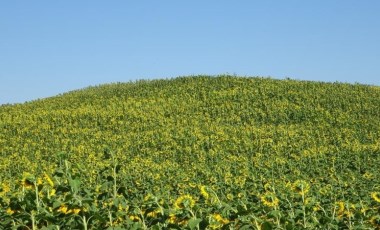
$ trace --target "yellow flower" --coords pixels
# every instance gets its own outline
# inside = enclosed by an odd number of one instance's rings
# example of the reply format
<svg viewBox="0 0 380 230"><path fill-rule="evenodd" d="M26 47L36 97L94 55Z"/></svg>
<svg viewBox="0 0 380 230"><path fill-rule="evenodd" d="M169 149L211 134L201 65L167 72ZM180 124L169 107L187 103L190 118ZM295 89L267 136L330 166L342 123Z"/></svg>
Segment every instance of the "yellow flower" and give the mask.
<svg viewBox="0 0 380 230"><path fill-rule="evenodd" d="M200 192L205 199L207 200L209 197L209 193L207 191L207 187L205 186L200 186Z"/></svg>
<svg viewBox="0 0 380 230"><path fill-rule="evenodd" d="M212 214L210 217L210 223L209 228L212 229L220 229L225 225L229 223L229 220L225 218L224 218L219 214Z"/></svg>
<svg viewBox="0 0 380 230"><path fill-rule="evenodd" d="M6 212L9 216L10 215L14 214L15 210L14 212L11 208L7 208Z"/></svg>
<svg viewBox="0 0 380 230"><path fill-rule="evenodd" d="M144 201L147 202L149 200L150 200L154 199L154 196L153 195L149 193L150 194L148 194L144 197Z"/></svg>
<svg viewBox="0 0 380 230"><path fill-rule="evenodd" d="M157 217L157 213L154 211L150 212L148 212L147 214L147 218L148 217L154 218Z"/></svg>
<svg viewBox="0 0 380 230"><path fill-rule="evenodd" d="M183 195L178 198L177 199L174 204L174 207L177 209L191 208L194 207L195 203L195 200L191 197L193 196L187 195Z"/></svg>
<svg viewBox="0 0 380 230"><path fill-rule="evenodd" d="M303 196L307 193L309 192L310 186L306 181L302 180L297 180L293 183L292 188L292 190L297 193L298 193Z"/></svg>
<svg viewBox="0 0 380 230"><path fill-rule="evenodd" d="M188 219L186 218L178 218L175 214L171 213L173 214L170 214L168 220L167 218L168 223L172 224L185 225L188 223Z"/></svg>
<svg viewBox="0 0 380 230"><path fill-rule="evenodd" d="M378 216L373 216L370 220L370 222L373 226L378 227L380 227L380 216L376 215ZM377 227L376 229L378 229Z"/></svg>
<svg viewBox="0 0 380 230"><path fill-rule="evenodd" d="M274 195L276 194L269 192L267 192L261 196L261 200L265 206L272 207L277 207L279 204L279 199Z"/></svg>
<svg viewBox="0 0 380 230"><path fill-rule="evenodd" d="M139 216L135 215L131 215L130 214L129 219L135 222L141 221L141 218Z"/></svg>
<svg viewBox="0 0 380 230"><path fill-rule="evenodd" d="M195 183L189 183L189 187L194 188L197 186Z"/></svg>
<svg viewBox="0 0 380 230"><path fill-rule="evenodd" d="M233 200L234 197L233 194L229 193L230 194L226 194L228 195L226 196L228 200L231 200L229 201Z"/></svg>
<svg viewBox="0 0 380 230"><path fill-rule="evenodd" d="M266 183L264 186L265 191L269 192L273 190L272 187L273 186L269 183Z"/></svg>
<svg viewBox="0 0 380 230"><path fill-rule="evenodd" d="M365 172L363 175L364 178L367 179L373 179L374 177L374 175L373 174L369 172Z"/></svg>
<svg viewBox="0 0 380 230"><path fill-rule="evenodd" d="M75 208L72 210L74 214L78 214L81 210L82 209L76 208Z"/></svg>
<svg viewBox="0 0 380 230"><path fill-rule="evenodd" d="M28 179L27 178L23 178L21 182L21 185L26 189L32 189L34 187L34 183Z"/></svg>
<svg viewBox="0 0 380 230"><path fill-rule="evenodd" d="M215 220L224 225L229 223L229 220L225 218L224 218L219 214L213 214L212 216Z"/></svg>
<svg viewBox="0 0 380 230"><path fill-rule="evenodd" d="M338 211L338 213L343 213L343 212L345 208L345 206L343 205L345 205L343 201L340 201L336 203L339 208Z"/></svg>
<svg viewBox="0 0 380 230"><path fill-rule="evenodd" d="M171 224L175 224L177 222L177 218L175 214L170 214L169 217L168 222Z"/></svg>
<svg viewBox="0 0 380 230"><path fill-rule="evenodd" d="M55 196L56 192L55 188L54 190L53 188L51 191L50 189L49 195L51 196Z"/></svg>
<svg viewBox="0 0 380 230"><path fill-rule="evenodd" d="M2 190L1 194L4 194L10 191L10 189L9 184L3 183L2 186Z"/></svg>
<svg viewBox="0 0 380 230"><path fill-rule="evenodd" d="M147 213L147 217L156 218L160 213L161 215L162 210L161 208L158 208L154 210Z"/></svg>
<svg viewBox="0 0 380 230"><path fill-rule="evenodd" d="M44 172L44 177L45 179L51 187L54 187L54 183L50 177L45 173Z"/></svg>
<svg viewBox="0 0 380 230"><path fill-rule="evenodd" d="M62 204L58 210L58 212L64 213L65 214L69 214L71 212L66 205L63 204L63 206Z"/></svg>
<svg viewBox="0 0 380 230"><path fill-rule="evenodd" d="M187 219L183 219L177 223L180 225L182 225L182 226L187 224L188 222L188 220Z"/></svg>
<svg viewBox="0 0 380 230"><path fill-rule="evenodd" d="M380 203L380 193L378 192L373 192L372 191L371 196L376 202Z"/></svg>
<svg viewBox="0 0 380 230"><path fill-rule="evenodd" d="M352 218L356 209L354 205L352 203L351 206L348 202L348 204L342 201L338 201L337 203L336 201L336 207L338 208L337 212L337 216L339 220L345 216L349 218Z"/></svg>
<svg viewBox="0 0 380 230"><path fill-rule="evenodd" d="M38 178L37 181L37 185L42 185L43 183L42 179L40 178Z"/></svg>

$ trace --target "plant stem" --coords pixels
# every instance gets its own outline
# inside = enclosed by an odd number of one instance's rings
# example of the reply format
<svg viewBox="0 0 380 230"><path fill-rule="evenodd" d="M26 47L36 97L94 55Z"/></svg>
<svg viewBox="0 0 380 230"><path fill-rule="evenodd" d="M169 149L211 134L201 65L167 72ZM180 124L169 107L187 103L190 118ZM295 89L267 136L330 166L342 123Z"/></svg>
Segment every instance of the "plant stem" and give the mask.
<svg viewBox="0 0 380 230"><path fill-rule="evenodd" d="M303 186L301 183L302 200L303 202L302 206L303 212L303 227L306 228L306 217L305 202L305 196Z"/></svg>
<svg viewBox="0 0 380 230"><path fill-rule="evenodd" d="M35 230L37 229L35 225L35 220L33 210L31 214L32 225L32 229Z"/></svg>
<svg viewBox="0 0 380 230"><path fill-rule="evenodd" d="M113 224L112 215L110 211L108 211L108 213L110 225L112 228Z"/></svg>
<svg viewBox="0 0 380 230"><path fill-rule="evenodd" d="M116 167L116 163L113 168L113 178L114 182L113 187L113 197L116 198L117 194L117 180L116 176L117 178Z"/></svg>
<svg viewBox="0 0 380 230"><path fill-rule="evenodd" d="M39 195L37 182L34 182L35 188L36 201L37 213L39 212L39 206L40 208L39 201Z"/></svg>
<svg viewBox="0 0 380 230"><path fill-rule="evenodd" d="M82 229L87 230L88 229L87 224L86 216L83 215L82 219L83 223L83 227L85 227Z"/></svg>

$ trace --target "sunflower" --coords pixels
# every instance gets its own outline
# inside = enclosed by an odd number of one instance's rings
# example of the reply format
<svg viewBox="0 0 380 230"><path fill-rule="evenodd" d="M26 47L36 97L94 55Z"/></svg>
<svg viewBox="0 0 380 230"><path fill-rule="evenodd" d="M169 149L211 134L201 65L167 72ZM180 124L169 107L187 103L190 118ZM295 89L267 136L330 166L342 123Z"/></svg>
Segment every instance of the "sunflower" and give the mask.
<svg viewBox="0 0 380 230"><path fill-rule="evenodd" d="M13 215L15 211L10 208L7 208L6 213L9 215Z"/></svg>
<svg viewBox="0 0 380 230"><path fill-rule="evenodd" d="M141 219L139 216L135 215L131 215L130 214L129 219L134 222L138 222L142 220Z"/></svg>
<svg viewBox="0 0 380 230"><path fill-rule="evenodd" d="M268 192L273 190L272 185L270 183L266 183L264 186L265 191L269 191Z"/></svg>
<svg viewBox="0 0 380 230"><path fill-rule="evenodd" d="M219 214L212 214L210 217L210 221L209 228L212 229L221 229L224 225L229 224L229 220L225 218L224 218Z"/></svg>
<svg viewBox="0 0 380 230"><path fill-rule="evenodd" d="M163 214L163 210L160 206L159 208L157 208L153 210L147 210L145 213L147 217L155 218L162 214Z"/></svg>
<svg viewBox="0 0 380 230"><path fill-rule="evenodd" d="M77 213L78 215L81 210L82 209L76 208L75 208L71 211L73 211L73 213L77 215Z"/></svg>
<svg viewBox="0 0 380 230"><path fill-rule="evenodd" d="M60 212L66 214L68 214L72 211L70 210L69 210L67 206L63 204L59 207L58 212Z"/></svg>
<svg viewBox="0 0 380 230"><path fill-rule="evenodd" d="M226 196L229 201L230 199L230 201L234 199L234 198L233 194L229 193L226 195Z"/></svg>
<svg viewBox="0 0 380 230"><path fill-rule="evenodd" d="M338 201L337 203L336 201L336 205L338 208L337 212L338 218L344 217L343 216L345 209L345 203L342 201Z"/></svg>
<svg viewBox="0 0 380 230"><path fill-rule="evenodd" d="M195 200L191 197L193 196L187 195L183 195L178 198L177 199L174 204L174 207L177 209L191 208L194 207L195 203Z"/></svg>
<svg viewBox="0 0 380 230"><path fill-rule="evenodd" d="M279 204L279 200L274 193L271 192L267 192L261 196L261 200L265 206L272 207L277 207Z"/></svg>
<svg viewBox="0 0 380 230"><path fill-rule="evenodd" d="M376 202L380 203L380 193L378 192L373 192L372 191L371 196Z"/></svg>
<svg viewBox="0 0 380 230"><path fill-rule="evenodd" d="M229 220L225 218L224 218L219 214L213 214L212 217L213 219L220 223L224 225L229 223Z"/></svg>
<svg viewBox="0 0 380 230"><path fill-rule="evenodd" d="M303 196L307 193L309 192L310 188L310 186L306 181L302 180L297 180L293 183L292 188L292 190L297 193Z"/></svg>
<svg viewBox="0 0 380 230"><path fill-rule="evenodd" d="M207 200L209 197L209 193L207 191L207 187L205 186L200 186L200 192L205 199Z"/></svg>
<svg viewBox="0 0 380 230"><path fill-rule="evenodd" d="M355 211L356 213L356 209L355 205L348 203L346 203L342 201L339 201L335 203L335 207L338 208L337 212L337 216L339 220L345 216L349 218L353 218Z"/></svg>
<svg viewBox="0 0 380 230"><path fill-rule="evenodd" d="M37 185L42 185L43 184L43 180L41 178L37 178L37 183L36 181Z"/></svg>
<svg viewBox="0 0 380 230"><path fill-rule="evenodd" d="M54 190L53 188L51 191L50 189L49 196L55 196L56 192L55 188Z"/></svg>
<svg viewBox="0 0 380 230"><path fill-rule="evenodd" d="M376 215L378 216L373 216L370 220L370 222L373 226L378 227L380 227L380 216ZM378 229L377 227L376 229Z"/></svg>
<svg viewBox="0 0 380 230"><path fill-rule="evenodd" d="M144 198L144 202L145 202L149 201L154 200L154 196L153 195L149 193L150 194L147 194Z"/></svg>
<svg viewBox="0 0 380 230"><path fill-rule="evenodd" d="M54 187L54 183L52 179L50 178L48 174L44 173L44 178L48 184L52 187Z"/></svg>
<svg viewBox="0 0 380 230"><path fill-rule="evenodd" d="M176 223L178 219L175 214L170 214L168 220L169 223L171 224L175 224Z"/></svg>
<svg viewBox="0 0 380 230"><path fill-rule="evenodd" d="M188 223L188 219L186 218L180 218L176 216L176 215L172 213L173 214L170 214L168 219L167 220L169 224L176 224L182 226L187 224Z"/></svg>
<svg viewBox="0 0 380 230"><path fill-rule="evenodd" d="M9 184L3 183L2 182L2 186L0 194L4 194L10 191L10 187Z"/></svg>
<svg viewBox="0 0 380 230"><path fill-rule="evenodd" d="M21 185L26 189L32 189L34 186L34 184L32 180L28 178L23 178L21 181Z"/></svg>

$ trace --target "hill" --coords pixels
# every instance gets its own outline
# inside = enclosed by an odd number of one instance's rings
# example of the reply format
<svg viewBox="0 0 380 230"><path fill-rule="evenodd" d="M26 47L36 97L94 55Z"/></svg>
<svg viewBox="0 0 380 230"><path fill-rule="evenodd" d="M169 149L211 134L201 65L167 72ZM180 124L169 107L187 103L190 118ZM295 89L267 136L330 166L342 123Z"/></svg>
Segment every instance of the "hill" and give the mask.
<svg viewBox="0 0 380 230"><path fill-rule="evenodd" d="M0 106L0 179L2 183L0 217L3 229L12 226L76 228L158 228L228 228L303 228L314 229L367 227L372 228L379 227L380 219L380 87L355 84L332 83L225 76L212 77L198 76L102 85L70 92L54 97L21 104Z"/></svg>

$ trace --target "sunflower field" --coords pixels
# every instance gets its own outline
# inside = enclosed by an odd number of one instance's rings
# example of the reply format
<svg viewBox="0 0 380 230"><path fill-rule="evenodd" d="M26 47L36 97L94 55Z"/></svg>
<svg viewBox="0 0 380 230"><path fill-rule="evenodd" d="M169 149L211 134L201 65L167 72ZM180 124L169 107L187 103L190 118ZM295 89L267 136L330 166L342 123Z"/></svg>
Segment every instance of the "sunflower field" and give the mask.
<svg viewBox="0 0 380 230"><path fill-rule="evenodd" d="M166 80L144 80L126 83L116 83L90 87L49 98L18 104L0 105L0 229L215 229L380 229L380 87L356 84L284 80L256 77L241 77L221 75L180 77Z"/></svg>

